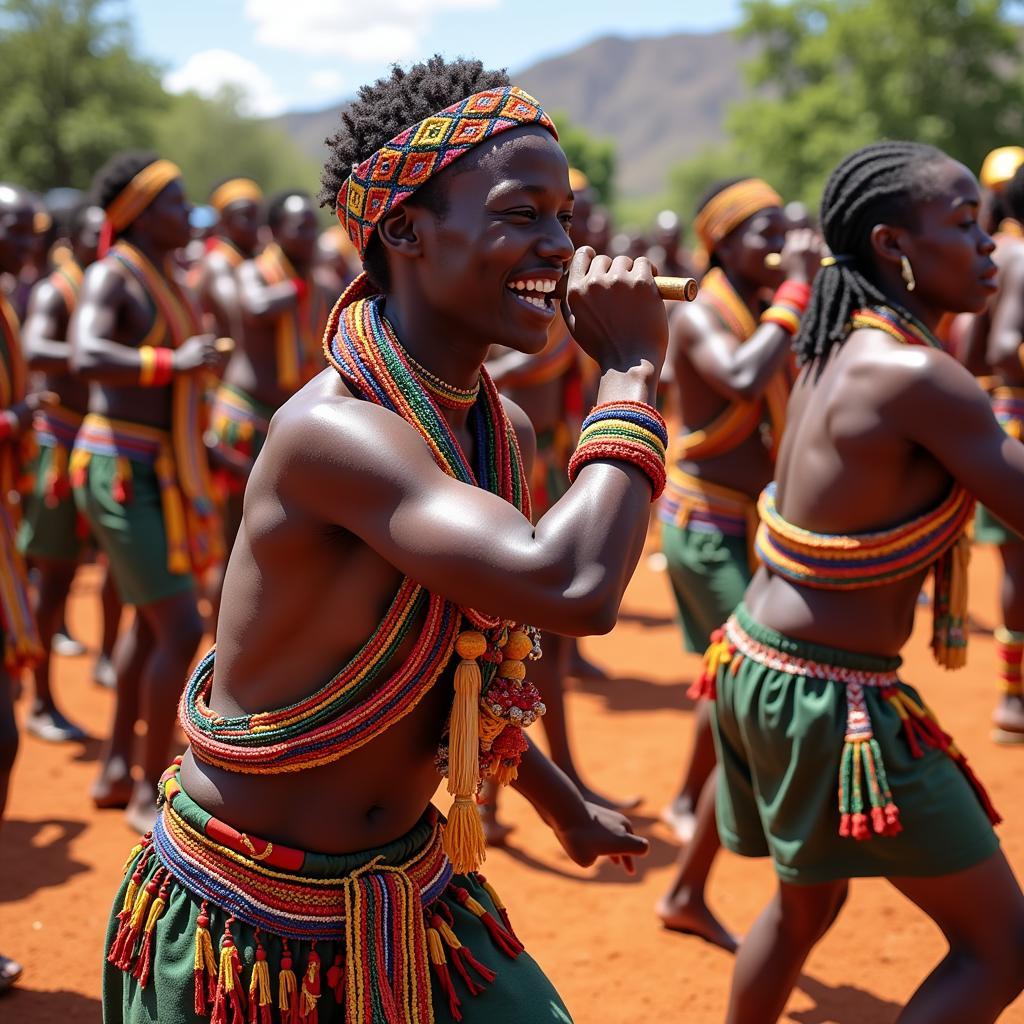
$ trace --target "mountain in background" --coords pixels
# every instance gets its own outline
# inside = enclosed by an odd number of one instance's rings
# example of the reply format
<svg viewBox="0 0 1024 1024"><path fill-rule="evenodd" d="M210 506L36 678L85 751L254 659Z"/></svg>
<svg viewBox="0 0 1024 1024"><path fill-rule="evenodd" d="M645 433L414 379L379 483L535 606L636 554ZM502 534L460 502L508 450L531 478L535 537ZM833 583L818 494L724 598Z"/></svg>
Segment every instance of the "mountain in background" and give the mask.
<svg viewBox="0 0 1024 1024"><path fill-rule="evenodd" d="M657 195L665 188L672 165L724 140L723 123L727 107L746 93L741 64L753 54L753 44L737 40L730 32L707 34L678 34L653 38L602 37L568 53L538 62L513 74L513 81L537 97L554 116L561 112L592 134L614 140L618 156L616 186L621 197L634 198ZM320 111L287 113L273 121L319 162L324 158L323 140L336 129L343 103Z"/></svg>

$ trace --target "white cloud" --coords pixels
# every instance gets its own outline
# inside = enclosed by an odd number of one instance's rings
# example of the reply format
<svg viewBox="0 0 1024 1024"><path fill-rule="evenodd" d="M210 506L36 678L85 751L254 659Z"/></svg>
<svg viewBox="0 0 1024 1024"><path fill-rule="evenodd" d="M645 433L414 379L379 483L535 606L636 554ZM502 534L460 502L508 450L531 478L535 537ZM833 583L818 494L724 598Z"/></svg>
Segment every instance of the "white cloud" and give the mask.
<svg viewBox="0 0 1024 1024"><path fill-rule="evenodd" d="M241 105L244 113L254 116L273 116L284 111L288 105L277 90L272 79L258 65L234 52L222 49L210 49L193 54L180 68L165 75L163 85L170 93L182 93L190 90L211 99L226 86L233 86L245 94Z"/></svg>
<svg viewBox="0 0 1024 1024"><path fill-rule="evenodd" d="M443 11L494 8L500 0L346 0L253 0L245 0L246 17L255 24L256 42L308 55L341 57L368 62L403 59L415 55L419 41L429 28L435 15Z"/></svg>
<svg viewBox="0 0 1024 1024"><path fill-rule="evenodd" d="M334 69L322 69L311 72L308 78L308 86L314 93L339 93L345 85L345 76L340 72Z"/></svg>

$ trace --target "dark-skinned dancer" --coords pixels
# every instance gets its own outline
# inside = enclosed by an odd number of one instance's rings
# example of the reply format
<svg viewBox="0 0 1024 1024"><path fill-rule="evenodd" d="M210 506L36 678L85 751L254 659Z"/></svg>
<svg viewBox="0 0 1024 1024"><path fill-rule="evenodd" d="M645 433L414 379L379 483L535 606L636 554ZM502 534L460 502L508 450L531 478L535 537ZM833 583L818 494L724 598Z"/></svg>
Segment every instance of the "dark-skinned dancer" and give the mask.
<svg viewBox="0 0 1024 1024"><path fill-rule="evenodd" d="M212 424L217 443L213 452L217 481L224 508L225 550L229 554L241 522L244 490L254 463L262 449L274 411L323 367L322 339L331 305L339 295L331 290L327 273L317 265L318 224L311 197L295 190L278 193L267 205L267 224L272 240L257 257L242 264L237 271L240 333L213 402ZM216 622L225 563L217 587L211 587Z"/></svg>
<svg viewBox="0 0 1024 1024"><path fill-rule="evenodd" d="M75 500L107 557L123 600L137 609L131 627L121 635L115 650L117 693L112 728L92 797L98 807L127 807L128 821L147 828L154 816L154 792L169 753L180 686L202 637L194 576L219 560L221 539L202 439L206 372L219 370L223 359L210 335L200 334L200 313L181 282L172 254L189 241L188 210L178 168L150 153L127 152L114 156L96 175L93 198L107 212L103 242L112 248L88 269L69 333L73 370L91 383L89 411L76 439L71 465ZM133 751L138 720L145 725L138 758Z"/></svg>
<svg viewBox="0 0 1024 1024"><path fill-rule="evenodd" d="M530 485L534 518L539 519L561 498L569 487L568 464L579 435L583 412L581 353L558 311L548 329L548 342L539 354L506 349L492 354L487 369L499 390L529 417L536 439L536 451ZM619 802L596 792L582 781L571 750L565 703L565 680L568 675L600 676L600 672L581 658L575 638L544 632L541 639L544 656L530 674L547 708L542 721L551 760L566 774L587 800L620 811L638 806L640 797ZM569 233L575 249L588 244L586 221L590 209L589 184L581 171L570 167L570 182L574 197L574 214ZM488 844L503 845L511 828L498 820L499 785L489 780L481 794L480 809ZM543 293L546 281L522 281L524 295Z"/></svg>
<svg viewBox="0 0 1024 1024"><path fill-rule="evenodd" d="M1024 173L1020 170L1007 182L1001 183L997 194L1005 228L994 236L997 245L993 257L999 269L998 291L986 310L974 318L967 333L968 347L966 362L988 393L994 413L1009 435L1018 439L1024 438L1024 364L1020 361L1024 339L1024 238L1005 230L1006 222L1024 223ZM998 742L1012 744L1024 743L1024 693L1021 676L1024 653L1024 538L992 514L986 506L978 504L973 534L976 543L997 545L1003 569L999 592L1002 621L995 631L996 672L1003 693L993 716L993 738Z"/></svg>
<svg viewBox="0 0 1024 1024"><path fill-rule="evenodd" d="M820 246L808 230L788 234L780 196L759 178L720 182L699 202L695 222L709 265L698 301L676 311L671 323L674 399L685 431L674 444L666 494L659 507L664 552L687 650L705 650L714 630L739 602L751 575L756 496L770 479L783 428L792 337L820 260ZM735 949L735 939L713 918L704 901L705 883L719 846L713 815L715 758L708 703L702 699L697 706L692 750L680 793L661 815L687 845L680 858L679 870L656 912L668 928L694 932L727 949ZM792 315L779 317L763 298L773 292L789 305ZM769 270L764 257L781 252L781 268Z"/></svg>
<svg viewBox="0 0 1024 1024"><path fill-rule="evenodd" d="M88 384L71 371L68 326L78 300L85 269L95 260L105 216L101 208L84 203L71 218L68 257L33 289L22 334L27 365L41 386L58 397L59 404L38 410L33 425L39 452L34 468L32 493L25 498L17 545L38 573L35 614L44 656L34 667L34 699L25 723L27 731L40 738L55 742L80 739L85 735L57 706L52 689L51 650L54 635L62 630L66 603L79 560L89 538L76 508L71 490L69 457L88 406ZM103 636L93 677L107 686L116 680L111 658L121 615L121 603L112 574L106 571L102 591Z"/></svg>
<svg viewBox="0 0 1024 1024"><path fill-rule="evenodd" d="M772 856L779 890L743 941L737 957L727 1022L764 1024L779 1018L807 955L836 918L852 877L884 876L937 924L950 946L947 954L908 1001L900 1023L993 1022L1024 987L1024 897L992 830L998 817L963 754L897 672L925 578L934 569L932 649L940 666L955 668L965 661L968 543L964 535L976 496L1015 529L1024 531L1024 445L1005 434L973 377L940 347L932 332L945 313L978 312L995 292L994 242L978 225L979 185L967 169L931 146L889 141L860 149L842 161L826 184L820 208L827 257L795 343L802 370L792 392L774 483L761 495L757 550L763 564L707 658L719 758L718 823L723 845L742 856Z"/></svg>
<svg viewBox="0 0 1024 1024"><path fill-rule="evenodd" d="M319 1021L568 1021L568 1011L514 934L494 891L475 871L485 851L473 797L482 775L513 779L579 864L610 854L627 865L647 848L618 813L586 803L569 780L524 740L521 728L542 711L536 691L524 678L533 643L526 622L569 635L612 629L623 590L641 552L652 493L660 488L662 428L649 410L666 336L664 310L647 263L613 262L573 250L566 228L572 210L567 161L537 103L476 62L435 59L362 89L332 141L322 196L341 211L367 272L336 307L327 348L332 364L279 410L247 488L244 517L226 577L212 690L212 661L202 663L182 699L182 719L192 744L181 765L168 772L163 813L131 864L110 927L104 1004L107 1022L149 1019L153 1005L182 1017L252 1013L266 1021L274 1005ZM515 285L524 280L562 281L570 265L567 288L575 335L602 365L601 411L574 457L575 484L535 526L525 486L535 441L526 415L500 398L481 368L491 344L540 352L555 310L554 292L526 299ZM430 804L441 771L456 797L445 826ZM165 900L147 939L138 923L153 904L138 893ZM635 441L607 444L631 414Z"/></svg>
<svg viewBox="0 0 1024 1024"><path fill-rule="evenodd" d="M3 546L3 556L0 560L0 613L3 631L3 658L0 662L0 821L1 825L18 744L18 735L13 706L13 684L23 668L43 656L31 611L24 564L14 542L18 509L7 497L14 491L21 466L21 441L30 431L33 414L41 402L38 395L26 395L27 373L22 353L18 317L9 299L0 291L0 502L0 542ZM18 186L0 183L0 273L16 278L32 250L34 206L32 196ZM0 994L11 987L23 971L19 963L0 954Z"/></svg>

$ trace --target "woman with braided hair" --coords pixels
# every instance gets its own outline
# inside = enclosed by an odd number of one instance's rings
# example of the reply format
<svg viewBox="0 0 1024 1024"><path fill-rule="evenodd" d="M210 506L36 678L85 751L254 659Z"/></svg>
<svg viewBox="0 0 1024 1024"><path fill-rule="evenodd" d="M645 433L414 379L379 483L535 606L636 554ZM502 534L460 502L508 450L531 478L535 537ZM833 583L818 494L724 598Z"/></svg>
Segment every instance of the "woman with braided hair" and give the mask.
<svg viewBox="0 0 1024 1024"><path fill-rule="evenodd" d="M719 763L718 820L722 844L743 856L772 856L780 888L739 949L727 1020L732 1024L777 1020L808 954L836 918L852 877L884 876L938 924L950 945L948 954L913 995L899 1020L906 1022L993 1022L1024 985L1024 898L991 827L999 819L965 758L920 699L898 676L899 652L911 633L918 593L929 570L935 568L933 653L945 668L963 664L967 544L962 536L976 496L1018 531L1024 526L1024 446L1003 432L972 376L934 342L934 330L944 312L979 311L994 292L993 242L977 223L979 190L971 172L935 148L908 142L885 142L863 148L843 160L827 183L821 207L823 233L833 255L825 259L795 343L801 370L789 402L776 476L759 500L758 553L762 562L735 614L716 635L706 657L706 684L715 694L714 722Z"/></svg>

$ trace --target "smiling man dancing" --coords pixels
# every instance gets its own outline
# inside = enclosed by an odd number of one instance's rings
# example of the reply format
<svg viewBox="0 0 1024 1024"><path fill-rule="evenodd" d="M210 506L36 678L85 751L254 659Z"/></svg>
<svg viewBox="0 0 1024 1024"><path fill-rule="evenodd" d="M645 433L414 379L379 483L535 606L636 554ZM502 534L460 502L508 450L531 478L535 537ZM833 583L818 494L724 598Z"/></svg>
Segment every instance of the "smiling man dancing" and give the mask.
<svg viewBox="0 0 1024 1024"><path fill-rule="evenodd" d="M340 300L328 329L329 366L278 410L246 492L244 517L226 574L216 653L203 660L182 697L181 718L192 748L164 777L162 814L129 863L109 931L105 1021L331 1021L421 1024L428 1021L563 1022L570 1019L558 995L519 943L491 886L476 872L485 850L473 798L483 776L517 784L579 864L610 854L626 866L647 848L618 813L585 803L576 788L525 740L520 729L544 711L525 676L536 626L571 635L610 629L644 541L651 499L664 485L664 424L650 406L666 342L665 313L648 264L575 253L565 229L573 210L567 165L552 124L535 101L477 63L436 58L363 89L331 144L322 195L339 210L367 271ZM516 294L521 280L561 282L565 273L573 334L603 368L599 400L572 461L573 486L534 527L527 480L535 441L523 412L499 398L482 365L491 343L535 353L543 347L555 307L552 293L533 303ZM441 770L455 801L446 825L430 804Z"/></svg>

